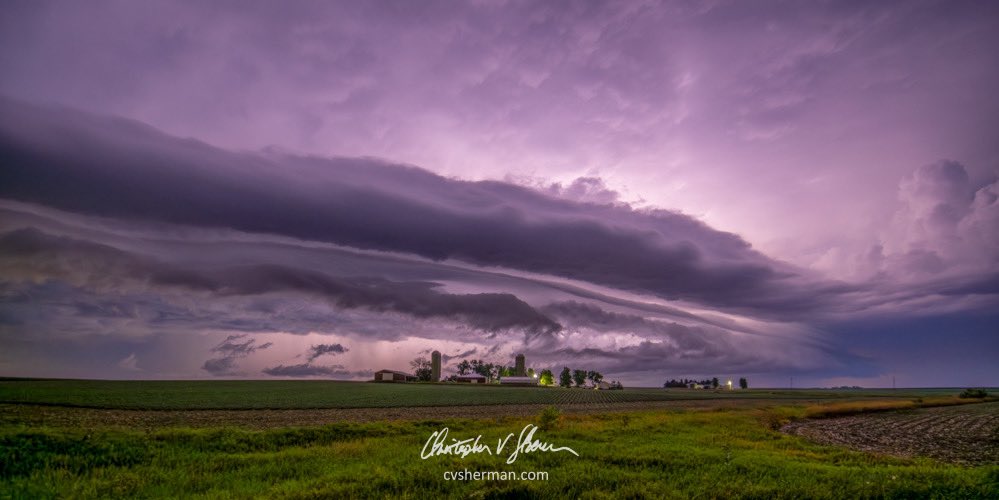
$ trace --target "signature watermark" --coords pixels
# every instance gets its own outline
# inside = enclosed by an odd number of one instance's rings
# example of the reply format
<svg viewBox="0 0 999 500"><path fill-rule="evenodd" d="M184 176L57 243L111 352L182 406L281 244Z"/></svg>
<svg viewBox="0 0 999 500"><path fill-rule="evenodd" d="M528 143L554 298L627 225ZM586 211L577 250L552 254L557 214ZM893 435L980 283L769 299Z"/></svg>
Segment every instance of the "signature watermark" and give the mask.
<svg viewBox="0 0 999 500"><path fill-rule="evenodd" d="M485 444L481 434L474 438L460 440L455 438L448 439L449 429L445 427L438 431L434 431L424 445L421 454L421 459L425 460L439 455L453 455L464 458L470 455L485 453L491 455L502 456L508 443L516 434L510 433L504 438L498 439L495 448ZM528 424L521 431L517 437L516 443L507 456L506 463L513 464L521 454L526 454L538 452L548 452L552 453L563 452L570 453L578 457L578 453L569 447L557 447L553 444L545 442L535 438L535 433L539 428L533 424Z"/></svg>
<svg viewBox="0 0 999 500"><path fill-rule="evenodd" d="M445 481L547 481L549 478L547 471L525 471L521 472L513 471L474 471L466 469L459 471L445 471L443 475Z"/></svg>

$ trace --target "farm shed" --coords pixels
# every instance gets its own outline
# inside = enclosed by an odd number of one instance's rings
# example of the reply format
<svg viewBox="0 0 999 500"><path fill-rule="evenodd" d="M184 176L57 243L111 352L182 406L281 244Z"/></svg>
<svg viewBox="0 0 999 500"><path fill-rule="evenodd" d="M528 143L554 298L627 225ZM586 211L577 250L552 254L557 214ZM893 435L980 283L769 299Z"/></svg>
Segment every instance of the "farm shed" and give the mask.
<svg viewBox="0 0 999 500"><path fill-rule="evenodd" d="M380 382L414 382L418 380L418 378L411 374L399 371L391 370L380 370L376 372L374 380Z"/></svg>
<svg viewBox="0 0 999 500"><path fill-rule="evenodd" d="M535 377L521 376L507 376L500 379L500 385L525 386L538 386L538 381Z"/></svg>
<svg viewBox="0 0 999 500"><path fill-rule="evenodd" d="M455 381L461 383L486 383L486 377L481 375L475 374L469 374L467 375L459 375L455 376Z"/></svg>

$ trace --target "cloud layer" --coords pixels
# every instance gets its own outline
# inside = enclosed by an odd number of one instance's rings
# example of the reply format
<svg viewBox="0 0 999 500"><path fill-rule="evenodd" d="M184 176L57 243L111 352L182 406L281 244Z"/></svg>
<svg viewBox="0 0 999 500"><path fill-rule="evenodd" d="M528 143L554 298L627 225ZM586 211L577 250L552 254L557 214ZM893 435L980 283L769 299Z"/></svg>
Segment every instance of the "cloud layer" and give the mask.
<svg viewBox="0 0 999 500"><path fill-rule="evenodd" d="M507 364L521 351L536 368L584 365L633 382L658 385L657 378L727 374L776 381L885 380L890 372L909 385L976 384L999 377L994 361L999 288L999 142L997 5L947 1L858 3L490 2L267 3L76 2L10 2L0 20L0 96L0 147L0 374L78 377L368 377L373 368L405 368L414 355L435 349L445 353L446 372L465 355Z"/></svg>
<svg viewBox="0 0 999 500"><path fill-rule="evenodd" d="M0 176L0 196L95 215L275 234L366 249L414 254L436 260L453 259L481 266L495 266L579 280L666 298L690 300L715 307L787 313L816 307L801 289L834 291L844 286L810 280L790 266L764 257L735 235L716 231L689 216L661 210L637 211L625 205L601 205L550 198L529 189L496 182L466 182L447 179L416 168L358 159L324 159L279 155L234 154L188 140L177 140L130 121L94 117L71 110L33 107L11 101L3 101L0 152L9 166ZM298 286L328 286L317 283L306 283L270 270L273 279ZM254 277L247 276L236 287L255 287ZM501 301L500 297L480 297L484 300Z"/></svg>
<svg viewBox="0 0 999 500"><path fill-rule="evenodd" d="M181 137L191 137L232 150L258 150L269 146L323 156L375 156L467 179L541 178L543 185L571 186L576 178L601 176L622 200L684 210L721 229L736 232L769 255L811 267L833 246L870 245L893 210L898 179L916 167L943 157L962 161L973 179L996 169L999 104L991 95L999 82L993 47L999 44L999 6L991 2L947 1L791 4L783 1L686 3L669 1L572 3L568 2L379 2L375 4L306 1L278 8L268 3L89 2L51 1L10 2L0 23L0 94L133 118Z"/></svg>
<svg viewBox="0 0 999 500"><path fill-rule="evenodd" d="M901 182L898 226L912 237L893 239L905 245L878 258L879 280L841 283L763 256L736 235L717 231L688 216L663 210L639 210L618 201L598 179L583 179L569 186L543 186L535 190L501 182L469 182L444 178L417 168L364 159L325 159L276 153L232 153L190 140L179 140L132 121L4 100L0 117L0 155L9 167L0 172L0 193L5 223L0 228L0 259L6 303L0 311L6 339L37 328L53 339L77 339L86 334L117 338L154 338L186 331L225 336L208 348L200 370L215 376L365 377L373 367L351 358L358 351L330 341L301 347L296 356L250 336L278 332L287 335L337 334L362 343L422 338L430 342L459 341L445 363L469 356L502 358L526 351L540 367L570 362L641 379L652 373L707 373L714 367L740 372L879 373L867 356L843 348L820 330L864 316L984 310L996 302L995 255L979 228L992 217L994 184L973 188L962 166L952 162L921 168ZM117 357L114 365L130 371L145 362L132 350ZM976 274L962 273L954 259L967 258L977 250ZM316 363L323 357L338 356L337 365Z"/></svg>

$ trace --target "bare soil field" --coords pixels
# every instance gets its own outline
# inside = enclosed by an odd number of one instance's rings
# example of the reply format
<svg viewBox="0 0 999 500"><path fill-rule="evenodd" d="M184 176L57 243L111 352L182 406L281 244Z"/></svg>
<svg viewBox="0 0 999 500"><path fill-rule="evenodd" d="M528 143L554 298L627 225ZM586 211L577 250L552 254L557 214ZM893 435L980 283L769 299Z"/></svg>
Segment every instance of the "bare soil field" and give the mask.
<svg viewBox="0 0 999 500"><path fill-rule="evenodd" d="M924 456L948 462L967 465L999 464L999 402L862 414L841 417L807 420L788 424L782 430L790 434L802 436L821 443L845 446L865 451L905 457Z"/></svg>

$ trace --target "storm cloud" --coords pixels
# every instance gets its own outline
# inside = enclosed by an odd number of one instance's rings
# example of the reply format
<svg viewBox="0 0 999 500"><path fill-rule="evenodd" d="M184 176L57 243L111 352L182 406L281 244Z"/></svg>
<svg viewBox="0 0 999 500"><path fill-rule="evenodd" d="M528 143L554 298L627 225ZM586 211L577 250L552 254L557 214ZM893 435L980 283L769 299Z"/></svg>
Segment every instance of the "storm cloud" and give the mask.
<svg viewBox="0 0 999 500"><path fill-rule="evenodd" d="M321 356L330 354L334 355L338 354L342 354L350 350L340 344L320 344L318 345L312 345L309 350L308 357L308 361L311 362Z"/></svg>
<svg viewBox="0 0 999 500"><path fill-rule="evenodd" d="M725 328L705 323L680 323L630 310L621 311L611 306L574 301L552 303L542 308L543 312L559 320L568 331L580 332L579 340L571 337L549 349L539 349L534 354L542 359L567 359L612 373L674 370L687 374L706 372L717 369L733 372L760 372L768 369L797 370L806 367L827 367L857 362L857 357L831 350L823 339L806 328L778 329L771 327L769 331L739 330L735 324Z"/></svg>
<svg viewBox="0 0 999 500"><path fill-rule="evenodd" d="M901 180L898 192L900 206L894 215L891 237L881 244L885 248L884 267L896 266L914 275L937 275L945 270L952 275L955 270L991 271L999 263L999 181L994 178L976 182L972 181L965 166L953 160L943 160L919 167Z"/></svg>
<svg viewBox="0 0 999 500"><path fill-rule="evenodd" d="M928 293L953 298L968 307L995 301L994 278L946 275L898 288L890 282L849 284L825 280L757 253L736 236L711 229L688 216L660 210L637 210L619 202L596 180L534 190L497 182L466 182L443 178L422 170L370 160L305 158L273 153L229 153L197 142L174 139L130 121L8 102L7 107L48 117L40 126L15 129L9 120L1 144L10 168L0 174L8 223L0 238L0 264L8 293L36 297L33 310L23 301L11 301L0 310L11 324L35 324L38 310L52 310L48 331L147 331L206 329L234 332L200 368L214 375L245 375L240 362L264 347L240 336L257 332L348 332L372 340L421 335L442 339L463 328L488 334L459 351L493 357L525 352L541 364L577 359L609 372L644 373L667 367L687 371L723 369L800 371L848 366L870 372L862 358L833 348L804 323L830 323L840 316L914 309L952 311L957 302L926 305ZM362 369L312 364L320 356L347 352L341 344L313 344L305 363L268 365L261 373L277 377L358 376ZM976 194L966 187L949 198L963 202L957 226L988 213L988 185ZM29 171L67 180L48 190ZM196 304L180 298L185 291L207 297ZM100 195L102 188L131 193L123 198ZM916 244L907 255L937 256ZM917 173L923 185L940 176ZM170 199L152 203L153 190ZM65 302L73 304L72 317L65 317ZM419 326L391 315L420 319ZM86 153L66 152L81 146Z"/></svg>
<svg viewBox="0 0 999 500"><path fill-rule="evenodd" d="M281 364L264 368L260 372L273 377L288 377L292 378L317 377L351 378L362 377L372 377L373 370L348 370L342 365L322 365L314 364L315 359L321 356L331 354L342 354L350 350L339 344L320 344L310 346L307 353L307 361L303 363L288 365Z"/></svg>
<svg viewBox="0 0 999 500"><path fill-rule="evenodd" d="M637 211L627 206L583 203L549 197L529 189L498 182L467 182L448 179L417 168L364 159L325 159L277 154L230 153L195 141L173 138L132 121L91 115L67 109L38 107L3 99L0 103L0 155L7 166L0 175L0 196L95 215L274 234L335 243L356 248L409 253L437 260L449 259L564 277L714 306L761 312L808 310L817 306L804 292L805 286L827 293L845 286L812 282L790 266L765 258L734 234L717 231L686 215L662 210Z"/></svg>
<svg viewBox="0 0 999 500"><path fill-rule="evenodd" d="M0 143L0 375L81 378L368 377L372 368L405 368L415 355L435 350L505 364L523 352L534 367L594 368L629 384L660 385L663 377L750 376L753 386L794 381L822 385L936 385L981 384L999 377L994 359L999 289L998 86L999 5L986 2L939 1L858 3L716 2L294 2L45 2L9 2L0 21Z"/></svg>
<svg viewBox="0 0 999 500"><path fill-rule="evenodd" d="M500 293L450 294L437 292L437 284L426 282L395 282L376 277L335 277L320 272L273 264L256 264L213 269L188 268L129 253L107 245L48 235L34 228L14 230L0 237L0 267L9 270L8 278L59 277L71 282L99 288L142 282L164 287L174 287L212 294L220 297L264 294L281 291L302 293L328 299L342 309L364 308L374 311L403 313L418 318L453 319L483 331L494 332L513 329L534 334L547 334L558 330L561 326L513 295ZM337 346L317 346L326 352L336 352Z"/></svg>
<svg viewBox="0 0 999 500"><path fill-rule="evenodd" d="M341 365L314 365L310 363L293 365L279 365L261 370L267 375L279 377L313 377L318 376L342 378L347 376L366 375L370 375L370 372L354 372L347 370Z"/></svg>
<svg viewBox="0 0 999 500"><path fill-rule="evenodd" d="M473 348L464 351L453 354L448 354L442 353L441 358L444 363L449 362L454 359L464 359L474 355L478 352L478 348Z"/></svg>
<svg viewBox="0 0 999 500"><path fill-rule="evenodd" d="M250 355L259 350L267 349L274 344L268 342L257 345L257 339L249 337L245 334L228 335L222 342L211 349L218 357L209 359L203 364L202 369L214 375L237 375L237 361Z"/></svg>

